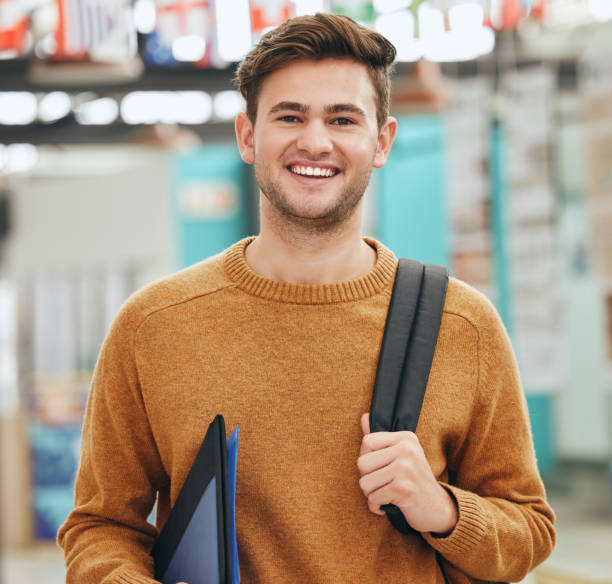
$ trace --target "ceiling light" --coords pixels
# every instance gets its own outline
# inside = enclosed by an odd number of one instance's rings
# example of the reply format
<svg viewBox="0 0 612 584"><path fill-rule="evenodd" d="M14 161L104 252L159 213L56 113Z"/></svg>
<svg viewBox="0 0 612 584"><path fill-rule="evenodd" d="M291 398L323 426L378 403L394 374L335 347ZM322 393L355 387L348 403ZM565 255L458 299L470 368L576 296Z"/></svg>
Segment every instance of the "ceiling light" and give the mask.
<svg viewBox="0 0 612 584"><path fill-rule="evenodd" d="M206 43L204 38L198 35L189 35L187 36L182 36L175 39L172 45L172 55L177 61L188 62L198 62L204 57L206 50Z"/></svg>
<svg viewBox="0 0 612 584"><path fill-rule="evenodd" d="M374 0L373 5L376 12L381 13L391 12L410 7L412 0Z"/></svg>
<svg viewBox="0 0 612 584"><path fill-rule="evenodd" d="M129 124L152 124L158 121L159 114L158 107L160 104L159 92L150 92L136 91L127 94L122 98L120 109L121 116L124 121Z"/></svg>
<svg viewBox="0 0 612 584"><path fill-rule="evenodd" d="M209 120L212 114L212 101L211 97L208 93L201 91L185 91L178 92L173 95L175 102L173 109L175 116L173 122L187 124L202 124Z"/></svg>
<svg viewBox="0 0 612 584"><path fill-rule="evenodd" d="M375 30L387 38L395 45L397 53L397 60L401 62L417 61L422 55L420 40L414 37L414 32L415 26L413 14L407 10L403 10L398 12L383 14L376 19L374 25Z"/></svg>
<svg viewBox="0 0 612 584"><path fill-rule="evenodd" d="M231 2L222 1L215 2L215 10L219 56L225 61L230 62L239 61L250 49L252 45L251 40L251 34L250 11L249 0L235 0Z"/></svg>
<svg viewBox="0 0 612 584"><path fill-rule="evenodd" d="M32 169L36 164L38 160L38 152L36 147L31 144L11 144L6 147L6 158L3 170L4 172L9 174L26 172Z"/></svg>
<svg viewBox="0 0 612 584"><path fill-rule="evenodd" d="M238 91L232 90L218 92L213 99L213 109L216 117L224 120L233 119L239 112L244 111L245 103L243 97Z"/></svg>
<svg viewBox="0 0 612 584"><path fill-rule="evenodd" d="M612 2L609 0L589 0L588 4L589 6L589 10L592 16L596 21L603 22L612 19Z"/></svg>
<svg viewBox="0 0 612 584"><path fill-rule="evenodd" d="M45 123L51 123L66 117L70 112L72 108L72 104L70 96L67 93L58 91L54 91L43 96L38 106L38 118Z"/></svg>
<svg viewBox="0 0 612 584"><path fill-rule="evenodd" d="M35 95L29 92L0 92L0 124L11 125L26 125L30 124L36 119L38 106L37 100Z"/></svg>
<svg viewBox="0 0 612 584"><path fill-rule="evenodd" d="M483 25L484 15L484 11L481 5L473 2L467 2L467 3L456 5L449 9L448 17L451 29L455 31L464 30L471 30L480 29Z"/></svg>
<svg viewBox="0 0 612 584"><path fill-rule="evenodd" d="M119 107L116 101L110 97L105 97L81 103L75 109L75 116L78 123L85 125L107 125L111 124L117 119L119 111Z"/></svg>
<svg viewBox="0 0 612 584"><path fill-rule="evenodd" d="M156 11L155 2L152 0L135 0L133 11L134 24L137 31L142 34L150 34L155 30L156 22Z"/></svg>
<svg viewBox="0 0 612 584"><path fill-rule="evenodd" d="M294 0L295 12L295 16L313 15L319 12L326 12L326 5L325 0Z"/></svg>

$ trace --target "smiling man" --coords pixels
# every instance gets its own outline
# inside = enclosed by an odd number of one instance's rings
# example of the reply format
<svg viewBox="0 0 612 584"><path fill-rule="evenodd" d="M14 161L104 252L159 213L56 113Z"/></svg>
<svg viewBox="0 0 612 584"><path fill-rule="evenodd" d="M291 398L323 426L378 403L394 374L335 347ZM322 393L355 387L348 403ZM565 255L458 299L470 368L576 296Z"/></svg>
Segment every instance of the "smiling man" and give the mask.
<svg viewBox="0 0 612 584"><path fill-rule="evenodd" d="M457 279L450 279L435 356L417 432L370 433L367 416L397 260L389 248L361 234L363 196L373 169L385 165L398 125L389 115L389 75L396 51L385 38L343 16L319 15L292 19L265 35L239 66L237 80L248 107L236 119L236 137L243 161L253 165L261 193L261 233L238 242L224 252L145 288L126 302L108 334L97 365L87 409L74 510L60 531L59 541L66 551L68 584L153 584L149 551L178 494L210 421L221 411L230 427L241 424L236 510L242 582L291 583L391 582L426 583L520 580L550 553L554 542L554 520L536 466L524 397L510 343L496 311L484 297ZM414 533L396 532L379 508L388 502L398 506ZM156 528L145 521L158 497Z"/></svg>

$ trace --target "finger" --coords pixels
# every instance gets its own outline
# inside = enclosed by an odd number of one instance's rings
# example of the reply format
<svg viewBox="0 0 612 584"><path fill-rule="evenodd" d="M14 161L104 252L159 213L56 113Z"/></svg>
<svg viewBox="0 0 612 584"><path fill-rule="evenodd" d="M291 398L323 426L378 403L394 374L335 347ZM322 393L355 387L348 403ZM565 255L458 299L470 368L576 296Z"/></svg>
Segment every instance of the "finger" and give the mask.
<svg viewBox="0 0 612 584"><path fill-rule="evenodd" d="M375 491L387 485L393 481L395 477L394 471L389 465L383 468L363 476L359 479L359 485L365 496L368 496Z"/></svg>
<svg viewBox="0 0 612 584"><path fill-rule="evenodd" d="M392 446L405 440L408 441L416 441L418 444L418 439L414 433L409 431L401 431L397 432L377 432L371 433L363 437L362 442L362 449L364 453L378 450Z"/></svg>
<svg viewBox="0 0 612 584"><path fill-rule="evenodd" d="M380 509L382 506L388 504L397 504L397 497L395 491L395 485L393 480L380 488L371 492L367 499L368 501L368 507L370 511L378 515L382 515L386 513Z"/></svg>
<svg viewBox="0 0 612 584"><path fill-rule="evenodd" d="M364 414L363 414L361 418L361 423L362 433L365 435L370 434L369 416L369 412Z"/></svg>
<svg viewBox="0 0 612 584"><path fill-rule="evenodd" d="M368 474L386 466L393 462L397 455L396 450L392 447L370 452L359 456L357 464L361 476Z"/></svg>

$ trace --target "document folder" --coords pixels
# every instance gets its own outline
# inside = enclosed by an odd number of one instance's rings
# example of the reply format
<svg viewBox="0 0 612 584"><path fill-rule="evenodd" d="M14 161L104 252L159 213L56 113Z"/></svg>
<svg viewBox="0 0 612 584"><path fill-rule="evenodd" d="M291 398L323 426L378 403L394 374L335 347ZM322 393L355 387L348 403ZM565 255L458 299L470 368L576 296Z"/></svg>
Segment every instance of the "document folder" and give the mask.
<svg viewBox="0 0 612 584"><path fill-rule="evenodd" d="M238 426L227 440L223 416L217 415L209 427L203 442L169 516L151 552L155 566L155 578L164 584L183 582L190 584L239 584L240 580L235 528L235 493L238 438Z"/></svg>

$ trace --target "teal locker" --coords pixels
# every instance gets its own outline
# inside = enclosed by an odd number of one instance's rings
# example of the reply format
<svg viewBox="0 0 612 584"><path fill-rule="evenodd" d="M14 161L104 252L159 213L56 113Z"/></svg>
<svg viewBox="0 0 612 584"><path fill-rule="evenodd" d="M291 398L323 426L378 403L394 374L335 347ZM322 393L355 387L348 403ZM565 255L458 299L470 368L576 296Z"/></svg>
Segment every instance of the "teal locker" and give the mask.
<svg viewBox="0 0 612 584"><path fill-rule="evenodd" d="M379 217L377 235L398 257L409 257L425 262L449 265L449 233L445 201L444 125L440 117L431 115L399 117L398 132L387 163L379 172L378 213Z"/></svg>
<svg viewBox="0 0 612 584"><path fill-rule="evenodd" d="M492 193L491 202L491 220L495 245L495 275L498 291L497 308L512 339L512 294L510 282L511 267L508 250L509 242L509 232L507 223L508 205L507 141L502 123L494 121L491 127L490 146L490 177ZM532 429L534 445L540 472L545 474L554 471L558 461L554 435L554 395L539 388L525 387L525 391Z"/></svg>
<svg viewBox="0 0 612 584"><path fill-rule="evenodd" d="M235 146L230 144L203 145L194 151L174 155L172 161L172 196L179 246L179 262L181 267L185 267L217 253L248 234L249 226L248 185L246 169Z"/></svg>

